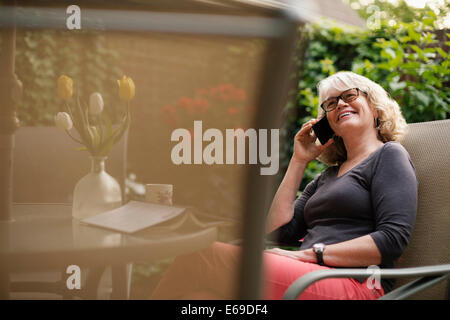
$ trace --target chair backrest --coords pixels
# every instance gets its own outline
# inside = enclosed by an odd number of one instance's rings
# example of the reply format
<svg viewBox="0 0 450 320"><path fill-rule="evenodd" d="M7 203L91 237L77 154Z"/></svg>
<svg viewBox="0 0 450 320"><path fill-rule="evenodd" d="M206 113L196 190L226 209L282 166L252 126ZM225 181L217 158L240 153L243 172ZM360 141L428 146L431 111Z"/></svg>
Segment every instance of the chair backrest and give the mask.
<svg viewBox="0 0 450 320"><path fill-rule="evenodd" d="M409 124L407 135L402 143L409 153L415 167L419 183L418 196L418 208L416 221L410 242L399 262L399 267L408 267L432 265L450 263L450 152L450 120L428 122ZM422 299L444 299L446 292L446 282L438 285L412 297ZM403 284L407 280L399 280L397 285Z"/></svg>
<svg viewBox="0 0 450 320"><path fill-rule="evenodd" d="M20 203L72 203L74 187L79 180L90 171L90 159L87 152L75 150L81 146L73 141L68 135L54 127L20 127L15 134L15 143L13 157L13 202ZM105 164L106 171L120 183L123 194L126 171L126 134L112 150Z"/></svg>

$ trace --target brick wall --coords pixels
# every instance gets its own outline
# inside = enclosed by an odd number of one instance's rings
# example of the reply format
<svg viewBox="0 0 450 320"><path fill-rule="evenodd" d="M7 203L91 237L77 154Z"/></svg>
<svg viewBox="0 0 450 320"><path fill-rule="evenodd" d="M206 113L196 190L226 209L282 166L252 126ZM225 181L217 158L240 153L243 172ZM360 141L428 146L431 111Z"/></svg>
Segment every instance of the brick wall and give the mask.
<svg viewBox="0 0 450 320"><path fill-rule="evenodd" d="M235 39L220 37L193 36L146 33L110 33L108 37L108 44L119 52L120 67L126 75L132 77L136 86L136 95L132 102L132 123L129 136L128 155L128 171L136 174L138 181L145 183L174 183L174 194L175 202L197 205L215 213L233 216L238 215L243 201L243 177L244 169L242 165L224 165L220 166L196 165L185 165L177 166L172 163L170 155L172 147L177 143L169 140L173 129L163 119L161 108L167 104L172 104L183 96L193 96L197 89L224 83L230 83L245 90L247 98L246 106L255 105L255 92L260 80L261 64L265 47L264 41L256 39ZM204 121L204 131L210 123L207 118L216 110L210 109L207 115L194 119ZM245 120L250 127L251 118ZM223 127L220 123L212 122L219 127Z"/></svg>

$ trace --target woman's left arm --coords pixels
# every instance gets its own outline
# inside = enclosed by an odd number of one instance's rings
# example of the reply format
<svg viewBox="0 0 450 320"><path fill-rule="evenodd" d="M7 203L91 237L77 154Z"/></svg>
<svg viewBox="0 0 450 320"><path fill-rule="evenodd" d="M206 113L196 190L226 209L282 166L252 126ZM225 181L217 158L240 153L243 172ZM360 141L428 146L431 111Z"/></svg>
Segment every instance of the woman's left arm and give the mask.
<svg viewBox="0 0 450 320"><path fill-rule="evenodd" d="M381 262L381 254L371 235L367 235L339 243L326 246L323 255L324 262L327 266L342 267L359 267L373 265L379 265ZM266 250L266 252L287 256L297 260L306 262L317 263L317 259L315 254L312 249L309 249L297 251L292 251L275 248L275 249Z"/></svg>

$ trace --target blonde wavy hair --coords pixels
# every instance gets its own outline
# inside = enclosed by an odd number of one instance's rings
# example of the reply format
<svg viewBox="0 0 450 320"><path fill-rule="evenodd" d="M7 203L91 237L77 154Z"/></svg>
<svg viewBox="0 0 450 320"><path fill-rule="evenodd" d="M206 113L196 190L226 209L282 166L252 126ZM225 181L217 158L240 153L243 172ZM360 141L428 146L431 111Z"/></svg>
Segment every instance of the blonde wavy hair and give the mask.
<svg viewBox="0 0 450 320"><path fill-rule="evenodd" d="M332 88L342 91L352 88L358 88L367 92L367 100L370 108L377 111L379 122L378 139L383 142L394 141L401 141L407 129L407 124L402 114L399 106L381 86L373 81L363 76L347 71L341 71L322 80L317 84L317 88L319 97L319 117L323 116L324 112L320 107L321 103L327 98L327 92ZM317 159L322 162L328 165L339 165L347 159L347 153L342 138L334 136L334 143L327 148Z"/></svg>

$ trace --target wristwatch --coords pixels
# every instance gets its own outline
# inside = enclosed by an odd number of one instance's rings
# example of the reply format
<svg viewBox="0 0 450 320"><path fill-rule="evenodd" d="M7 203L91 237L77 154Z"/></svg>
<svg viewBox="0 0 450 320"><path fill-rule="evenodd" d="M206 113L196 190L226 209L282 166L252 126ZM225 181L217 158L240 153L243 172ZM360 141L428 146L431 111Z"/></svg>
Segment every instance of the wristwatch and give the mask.
<svg viewBox="0 0 450 320"><path fill-rule="evenodd" d="M316 255L317 259L317 263L322 266L324 266L323 254L325 249L325 244L321 243L317 243L313 245L313 250Z"/></svg>

